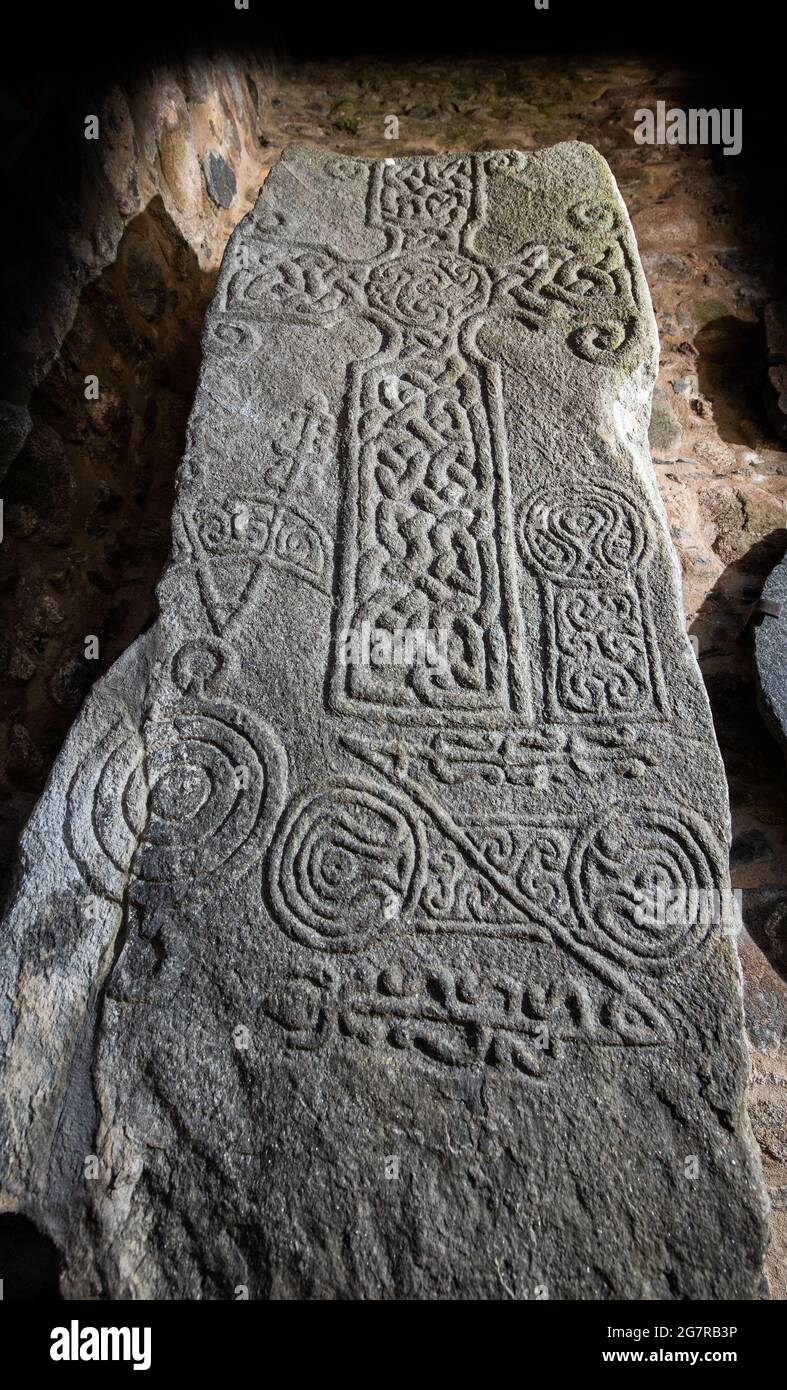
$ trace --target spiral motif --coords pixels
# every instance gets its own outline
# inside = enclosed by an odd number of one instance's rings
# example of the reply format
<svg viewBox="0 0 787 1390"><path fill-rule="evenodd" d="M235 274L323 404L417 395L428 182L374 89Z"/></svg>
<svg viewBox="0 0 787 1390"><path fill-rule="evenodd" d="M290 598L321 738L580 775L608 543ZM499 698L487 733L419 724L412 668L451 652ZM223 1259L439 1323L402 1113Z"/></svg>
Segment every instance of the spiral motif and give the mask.
<svg viewBox="0 0 787 1390"><path fill-rule="evenodd" d="M592 363L611 357L624 346L633 330L634 320L624 322L620 320L601 322L591 322L577 328L568 335L567 342L579 357Z"/></svg>
<svg viewBox="0 0 787 1390"><path fill-rule="evenodd" d="M168 885L180 880L199 883L231 865L234 874L240 872L258 856L281 808L285 777L284 753L272 732L235 707L217 705L207 713L177 714L150 723L146 731L148 798L148 820L132 865L134 876L146 885Z"/></svg>
<svg viewBox="0 0 787 1390"><path fill-rule="evenodd" d="M64 837L71 856L89 887L98 894L117 902L122 900L131 862L146 820L146 800L140 771L144 760L144 745L137 731L118 721L81 761L71 780L67 793Z"/></svg>
<svg viewBox="0 0 787 1390"><path fill-rule="evenodd" d="M269 886L274 913L285 931L309 946L336 951L351 951L382 930L390 920L407 916L417 901L424 883L427 851L423 827L405 800L386 788L384 796L375 784L356 783L311 791L294 803L278 828L270 853Z"/></svg>
<svg viewBox="0 0 787 1390"><path fill-rule="evenodd" d="M551 502L539 497L526 508L521 526L525 551L554 584L619 577L638 569L646 550L646 533L635 508L625 499L611 490L597 487L580 491L568 500Z"/></svg>
<svg viewBox="0 0 787 1390"><path fill-rule="evenodd" d="M402 256L375 267L371 274L368 287L368 298L372 307L392 316L395 320L411 328L430 333L441 339L448 335L453 324L460 318L483 307L487 300L489 288L488 279L482 268L460 258L448 255L424 257Z"/></svg>
<svg viewBox="0 0 787 1390"><path fill-rule="evenodd" d="M603 202L590 200L583 200L572 206L568 212L569 219L576 227L586 231L598 233L606 233L612 230L616 225L617 219L615 210L608 204Z"/></svg>
<svg viewBox="0 0 787 1390"><path fill-rule="evenodd" d="M261 333L259 327L255 324L241 318L223 317L212 321L208 327L210 351L218 360L233 364L248 361L261 349Z"/></svg>
<svg viewBox="0 0 787 1390"><path fill-rule="evenodd" d="M494 153L486 159L485 166L488 172L495 175L506 174L518 174L523 172L527 165L527 154L517 150L505 150Z"/></svg>
<svg viewBox="0 0 787 1390"><path fill-rule="evenodd" d="M719 885L724 883L722 847L702 818L685 809L650 806L629 811L617 808L585 835L575 847L570 868L572 893L582 926L581 938L623 964L656 971L669 968L700 947L718 921Z"/></svg>
<svg viewBox="0 0 787 1390"><path fill-rule="evenodd" d="M118 901L125 891L138 903L169 899L226 871L241 873L263 850L282 805L286 786L286 755L272 731L236 707L218 701L187 713L178 708L146 723L142 736L116 725L80 765L68 790L67 837L72 856L92 889Z"/></svg>

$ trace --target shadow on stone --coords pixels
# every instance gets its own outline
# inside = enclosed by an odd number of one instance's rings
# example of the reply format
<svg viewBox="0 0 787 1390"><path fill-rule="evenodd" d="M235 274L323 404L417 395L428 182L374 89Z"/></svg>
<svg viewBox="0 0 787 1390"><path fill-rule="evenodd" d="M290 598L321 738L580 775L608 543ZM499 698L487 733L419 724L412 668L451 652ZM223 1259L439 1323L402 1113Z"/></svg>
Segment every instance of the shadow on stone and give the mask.
<svg viewBox="0 0 787 1390"><path fill-rule="evenodd" d="M0 1277L3 1281L2 1300L31 1300L52 1301L60 1299L59 1284L60 1256L53 1241L39 1230L28 1218L18 1214L2 1214L0 1218Z"/></svg>
<svg viewBox="0 0 787 1390"><path fill-rule="evenodd" d="M787 820L787 779L780 751L758 711L752 637L757 615L746 623L769 572L787 551L787 529L779 528L764 537L724 570L696 615L690 629L699 641L701 666L729 786L733 823L731 866L733 886L743 887L745 897L753 907L760 877L767 880L773 852L768 830ZM784 975L787 958L787 942L772 924L768 931L750 925L746 901L743 914L752 934L776 971Z"/></svg>
<svg viewBox="0 0 787 1390"><path fill-rule="evenodd" d="M79 706L95 680L156 617L155 588L168 554L175 481L199 368L201 327L216 277L204 272L157 197L127 226L114 263L84 292L74 324L52 369L32 400L33 430L7 478L4 492L6 537L0 556L0 827L0 882L9 868L19 831L32 809Z"/></svg>
<svg viewBox="0 0 787 1390"><path fill-rule="evenodd" d="M767 366L767 349L764 329L761 323L742 320L731 314L709 321L696 335L694 341L698 354L698 380L701 393L712 403L714 417L720 438L728 443L745 444L750 442L741 422L755 420L770 434L773 428L767 419L763 402L763 389Z"/></svg>
<svg viewBox="0 0 787 1390"><path fill-rule="evenodd" d="M766 957L777 974L787 982L787 885L771 885L757 889L750 889L744 894L743 915L746 928L753 940Z"/></svg>

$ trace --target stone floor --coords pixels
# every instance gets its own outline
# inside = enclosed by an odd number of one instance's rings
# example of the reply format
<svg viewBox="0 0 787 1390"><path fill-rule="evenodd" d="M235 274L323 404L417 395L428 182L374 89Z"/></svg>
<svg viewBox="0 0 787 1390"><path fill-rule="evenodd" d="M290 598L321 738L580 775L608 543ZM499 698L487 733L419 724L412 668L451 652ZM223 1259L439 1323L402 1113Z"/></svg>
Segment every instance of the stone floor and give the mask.
<svg viewBox="0 0 787 1390"><path fill-rule="evenodd" d="M749 1108L774 1206L774 1234L767 1269L771 1298L787 1298L787 779L783 758L757 715L747 617L769 570L787 549L787 446L766 400L767 352L764 308L787 293L778 227L766 216L767 186L704 148L639 146L633 141L634 111L661 100L684 107L698 105L696 76L653 59L583 56L573 59L314 63L256 78L254 112L238 113L237 82L224 78L221 103L194 72L181 80L194 140L201 134L238 170L238 194L205 235L183 167L193 167L182 112L171 120L152 165L158 174L127 213L118 253L83 292L59 360L41 382L32 405L37 428L6 494L9 538L0 558L0 601L10 615L9 675L0 678L0 713L7 765L6 856L45 779L55 753L91 680L154 615L154 582L164 562L174 472L196 376L199 327L226 237L284 145L298 140L358 155L540 146L570 137L591 141L608 159L631 213L655 306L663 351L651 430L657 476L681 561L688 628L696 640L728 776L733 813L732 884L743 891L747 931L740 936L753 1070ZM78 385L90 369L107 381L100 408L86 424ZM83 659L81 633L102 634L102 660L93 668Z"/></svg>

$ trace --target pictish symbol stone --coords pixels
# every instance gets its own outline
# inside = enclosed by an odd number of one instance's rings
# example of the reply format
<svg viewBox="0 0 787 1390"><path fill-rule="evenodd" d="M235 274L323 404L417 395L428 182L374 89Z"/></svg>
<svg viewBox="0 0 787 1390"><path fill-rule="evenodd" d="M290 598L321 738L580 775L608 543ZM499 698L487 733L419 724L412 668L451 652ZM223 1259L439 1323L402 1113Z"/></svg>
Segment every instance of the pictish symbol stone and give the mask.
<svg viewBox="0 0 787 1390"><path fill-rule="evenodd" d="M626 209L602 158L574 142L550 149L358 160L293 147L270 172L256 209L232 234L205 327L203 369L188 429L158 620L91 691L23 838L17 886L0 933L4 1123L0 1149L0 1192L62 1242L64 1293L77 1298L226 1298L241 1283L257 1298L495 1298L544 1286L552 1299L754 1299L766 1230L764 1188L742 1108L746 1066L728 873L729 807L706 694L683 627L677 572L647 450L648 404L658 362L655 324ZM84 1153L96 1154L109 1182L81 1182ZM686 1155L697 1155L701 1180L685 1180Z"/></svg>

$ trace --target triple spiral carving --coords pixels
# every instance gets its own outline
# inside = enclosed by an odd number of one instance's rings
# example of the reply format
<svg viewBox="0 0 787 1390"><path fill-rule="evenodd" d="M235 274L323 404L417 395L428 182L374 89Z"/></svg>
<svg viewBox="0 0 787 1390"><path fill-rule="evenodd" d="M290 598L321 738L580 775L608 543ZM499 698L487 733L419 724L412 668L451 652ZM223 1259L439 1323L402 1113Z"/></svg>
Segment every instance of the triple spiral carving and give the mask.
<svg viewBox="0 0 787 1390"><path fill-rule="evenodd" d="M119 902L127 891L132 898L144 902L181 895L228 872L238 875L262 852L283 803L286 785L286 760L279 741L269 728L234 706L217 701L186 711L179 707L162 713L146 722L142 735L117 724L82 762L69 785L66 833L72 856L92 889Z"/></svg>
<svg viewBox="0 0 787 1390"><path fill-rule="evenodd" d="M269 882L274 915L289 934L309 946L340 951L352 950L383 931L391 920L409 916L417 902L425 879L427 850L424 827L403 798L374 784L361 782L309 791L290 807L277 831L270 853Z"/></svg>

